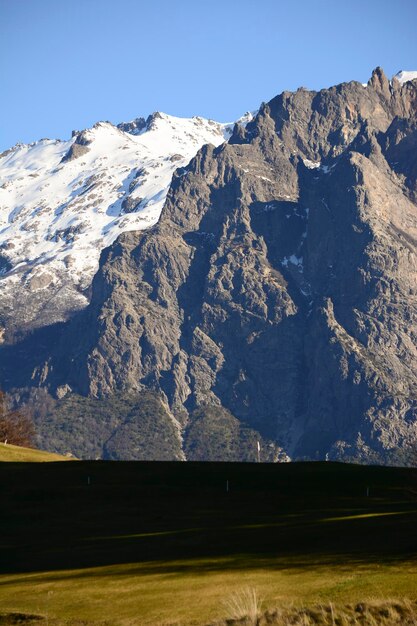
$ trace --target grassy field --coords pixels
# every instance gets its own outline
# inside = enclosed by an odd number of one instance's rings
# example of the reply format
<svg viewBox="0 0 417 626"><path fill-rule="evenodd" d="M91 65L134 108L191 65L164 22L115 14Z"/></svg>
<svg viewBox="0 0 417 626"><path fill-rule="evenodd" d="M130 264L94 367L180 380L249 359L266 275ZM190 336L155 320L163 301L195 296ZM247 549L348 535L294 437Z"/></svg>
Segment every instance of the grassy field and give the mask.
<svg viewBox="0 0 417 626"><path fill-rule="evenodd" d="M417 623L405 620L404 606L415 619L417 595L417 474L415 470L353 466L329 463L264 464L144 463L81 462L49 464L8 463L0 465L0 487L2 495L0 589L0 614L10 614L0 624L12 623L10 613L42 615L45 624L106 624L118 626L172 624L211 624L238 614L236 599L241 603L254 592L262 599L263 623L312 624L360 624ZM380 621L374 619L367 609L382 613ZM276 610L292 613L289 621Z"/></svg>
<svg viewBox="0 0 417 626"><path fill-rule="evenodd" d="M68 457L40 450L0 443L0 462L49 462L73 460L73 457Z"/></svg>

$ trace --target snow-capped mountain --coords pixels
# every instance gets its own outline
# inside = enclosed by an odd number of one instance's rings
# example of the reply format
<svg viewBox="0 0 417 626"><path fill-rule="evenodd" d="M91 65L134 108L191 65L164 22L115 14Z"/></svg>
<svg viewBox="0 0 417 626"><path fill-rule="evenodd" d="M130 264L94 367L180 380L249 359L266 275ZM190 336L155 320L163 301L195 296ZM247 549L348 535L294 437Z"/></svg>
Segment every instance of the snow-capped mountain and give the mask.
<svg viewBox="0 0 417 626"><path fill-rule="evenodd" d="M184 119L154 112L146 121L142 118L115 126L108 122L99 122L90 129L74 133L69 141L44 139L29 145L17 145L0 156L0 266L2 301L0 311L4 327L19 320L19 328L40 326L63 319L71 312L87 305L88 290L97 267L101 250L113 242L121 232L148 228L158 221L174 170L187 164L201 146L207 143L219 145L230 136L234 124L224 124L198 117ZM252 117L248 113L241 121L244 125Z"/></svg>
<svg viewBox="0 0 417 626"><path fill-rule="evenodd" d="M316 92L304 88L279 94L263 104L247 127L235 127L229 141L218 149L206 144L186 167L175 170L157 226L140 232L126 232L105 249L92 282L88 305L66 322L46 326L0 347L0 386L34 414L44 448L63 453L69 449L79 458L217 461L254 461L261 445L262 460L275 461L302 458L397 464L414 460L417 441L417 80L404 73L390 80L379 66L365 85L353 80ZM195 133L171 128L169 118L155 116L114 127L107 125L80 133L58 150L48 167L57 173L43 177L53 188L57 177L69 170L63 199L50 194L49 221L38 230L42 246L56 244L50 264L31 265L51 274L52 263L62 263L61 290L41 287L44 274L34 277L35 290L14 289L15 317L22 317L29 307L39 324L56 307L72 266L80 284L82 269L106 242L106 227L130 218L132 228L156 221L172 168L182 150L165 139L175 133L188 145ZM59 223L61 207L76 218L79 200L96 238L82 248L84 233L70 230L74 221ZM21 220L24 211L15 198L12 217L29 226L43 215L33 199L33 214ZM156 136L158 126L165 130L146 167L144 141ZM76 234L86 258L65 263L66 254L71 255ZM41 170L37 159L27 163L26 179ZM213 126L216 143L228 134L222 125ZM26 276L17 264L6 276ZM77 174L80 185L69 186ZM167 167L167 177L155 179Z"/></svg>

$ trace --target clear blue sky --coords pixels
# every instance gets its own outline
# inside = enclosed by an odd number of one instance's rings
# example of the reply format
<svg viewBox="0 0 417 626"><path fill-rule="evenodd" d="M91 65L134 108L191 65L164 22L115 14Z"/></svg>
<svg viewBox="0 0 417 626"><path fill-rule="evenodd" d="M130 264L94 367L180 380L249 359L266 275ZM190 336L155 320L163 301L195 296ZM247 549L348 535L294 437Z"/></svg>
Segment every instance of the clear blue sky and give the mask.
<svg viewBox="0 0 417 626"><path fill-rule="evenodd" d="M417 70L417 1L410 0L209 0L0 0L0 58L1 98L0 151L19 141L28 142L44 137L69 138L72 129L83 129L102 119L117 123L160 110L178 116L200 115L223 121L230 121L284 90L293 90L300 86L317 89L351 79L366 82L374 66L381 65L389 76L401 69Z"/></svg>

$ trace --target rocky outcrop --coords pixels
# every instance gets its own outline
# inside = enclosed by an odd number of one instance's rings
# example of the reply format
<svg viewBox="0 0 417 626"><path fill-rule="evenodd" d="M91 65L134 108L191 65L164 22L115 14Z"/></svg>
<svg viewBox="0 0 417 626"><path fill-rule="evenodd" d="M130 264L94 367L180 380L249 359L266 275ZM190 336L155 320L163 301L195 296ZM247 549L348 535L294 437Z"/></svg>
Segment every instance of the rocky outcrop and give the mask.
<svg viewBox="0 0 417 626"><path fill-rule="evenodd" d="M88 131L83 131L75 134L76 140L73 142L69 149L61 159L61 163L66 163L85 155L89 152L89 145L92 141L91 137Z"/></svg>
<svg viewBox="0 0 417 626"><path fill-rule="evenodd" d="M262 448L271 450L269 460L304 457L388 461L397 450L417 443L416 327L417 315L417 246L416 163L417 83L389 82L378 67L366 87L355 81L318 92L284 93L261 107L256 118L244 127L237 125L229 142L217 148L205 145L187 167L176 170L159 223L149 231L124 234L102 254L89 307L57 330L55 341L34 364L26 357L39 343L35 335L7 353L20 375L3 374L12 385L44 385L53 391L65 384L80 394L97 398L110 397L114 392L153 390L184 432L183 450L203 459L204 441L209 450L212 434L227 433L227 458L239 456L229 439L262 443ZM222 457L217 446L211 458ZM27 364L18 367L24 353ZM252 435L240 434L239 425Z"/></svg>
<svg viewBox="0 0 417 626"><path fill-rule="evenodd" d="M116 126L121 130L133 134L138 134L146 128L146 120L141 117L128 122L121 123Z"/></svg>

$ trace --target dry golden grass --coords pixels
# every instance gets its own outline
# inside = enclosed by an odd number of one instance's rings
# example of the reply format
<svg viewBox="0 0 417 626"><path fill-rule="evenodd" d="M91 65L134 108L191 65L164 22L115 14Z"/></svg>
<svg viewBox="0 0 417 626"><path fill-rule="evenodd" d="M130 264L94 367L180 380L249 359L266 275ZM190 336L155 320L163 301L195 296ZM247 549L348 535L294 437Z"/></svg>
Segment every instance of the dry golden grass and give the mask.
<svg viewBox="0 0 417 626"><path fill-rule="evenodd" d="M50 462L74 460L74 457L69 457L40 450L0 443L0 462Z"/></svg>
<svg viewBox="0 0 417 626"><path fill-rule="evenodd" d="M255 623L248 619L244 624L259 626L381 626L417 626L417 604L407 599L400 600L370 600L352 605L337 606L330 602L326 604L316 604L305 607L288 607L265 612ZM229 621L228 626L233 626Z"/></svg>
<svg viewBox="0 0 417 626"><path fill-rule="evenodd" d="M244 619L250 626L257 626L261 615L262 601L259 597L256 589L250 587L246 587L241 590L236 592L229 597L225 599L224 604L225 612L229 620L240 620Z"/></svg>
<svg viewBox="0 0 417 626"><path fill-rule="evenodd" d="M417 626L417 603L407 599L395 600L373 600L349 605L335 605L330 602L301 606L289 605L261 612L257 592L249 587L233 594L224 604L227 616L208 623L203 620L192 621L174 620L153 621L153 626L183 626L187 624L205 624L205 626ZM140 618L131 618L120 622L116 616L103 620L56 619L48 614L0 613L0 626L113 626L118 623L127 626L142 626L145 622ZM198 604L199 598L193 600Z"/></svg>
<svg viewBox="0 0 417 626"><path fill-rule="evenodd" d="M246 626L273 624L284 626L335 626L358 626L389 626L394 625L417 626L416 612L417 592L417 563L407 563L392 565L326 565L315 562L297 567L278 559L261 560L259 567L246 566L243 556L241 561L229 559L212 559L172 562L163 564L153 563L132 564L77 570L26 574L4 575L0 577L0 613L20 612L48 616L48 626L87 624L107 624L111 626L163 626L175 624L181 626L242 623ZM241 597L240 609L248 609L231 613L231 602ZM386 602L388 597L409 598L405 600ZM258 598L262 598L262 614L260 608ZM254 619L254 606L259 620ZM256 589L256 595L251 597L252 589ZM371 596L373 601L364 601Z"/></svg>

